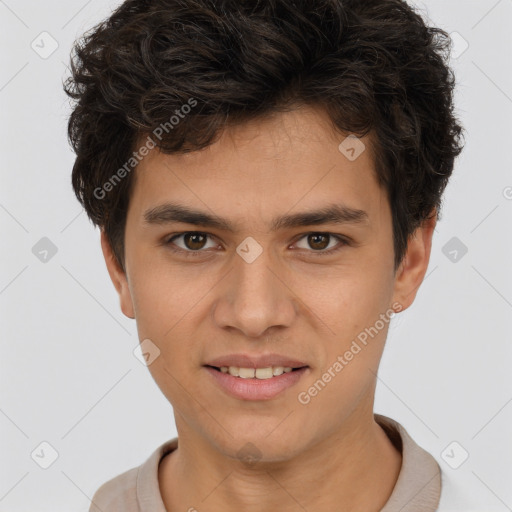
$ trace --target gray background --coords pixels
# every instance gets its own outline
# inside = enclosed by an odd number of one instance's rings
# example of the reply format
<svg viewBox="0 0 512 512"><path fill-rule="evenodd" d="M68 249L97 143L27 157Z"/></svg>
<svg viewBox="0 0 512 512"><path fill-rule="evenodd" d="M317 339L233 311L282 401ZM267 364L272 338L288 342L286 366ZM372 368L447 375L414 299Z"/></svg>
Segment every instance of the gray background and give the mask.
<svg viewBox="0 0 512 512"><path fill-rule="evenodd" d="M119 3L96 0L45 1L0 0L0 65L1 155L0 225L3 232L0 275L1 342L0 459L0 512L88 510L93 492L108 479L143 462L158 445L176 434L171 408L146 369L132 353L138 342L135 323L123 316L100 251L99 232L92 227L71 191L70 174L74 158L66 139L66 119L70 108L61 86L73 40L105 16ZM449 475L465 486L483 512L512 510L512 437L512 398L510 324L512 313L511 237L512 203L511 143L512 75L510 68L512 0L437 0L418 4L433 23L458 36L451 62L458 78L457 111L466 129L466 147L446 192L443 213L435 232L429 271L412 308L394 318L379 375L376 411L400 421L419 444L432 453ZM457 469L452 469L441 453L454 441L451 465L467 451L470 457ZM53 449L59 456L46 470L40 466L50 463Z"/></svg>

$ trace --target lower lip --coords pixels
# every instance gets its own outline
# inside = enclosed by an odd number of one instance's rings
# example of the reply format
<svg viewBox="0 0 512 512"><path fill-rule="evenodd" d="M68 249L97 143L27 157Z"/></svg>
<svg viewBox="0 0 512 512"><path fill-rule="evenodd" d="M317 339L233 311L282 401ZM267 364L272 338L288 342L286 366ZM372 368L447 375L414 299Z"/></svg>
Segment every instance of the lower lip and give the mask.
<svg viewBox="0 0 512 512"><path fill-rule="evenodd" d="M300 369L267 379L259 379L255 378L249 379L245 379L233 376L228 373L222 373L222 372L206 366L205 368L208 372L225 392L234 397L243 400L269 400L277 396L285 390L295 385L309 369L307 366Z"/></svg>

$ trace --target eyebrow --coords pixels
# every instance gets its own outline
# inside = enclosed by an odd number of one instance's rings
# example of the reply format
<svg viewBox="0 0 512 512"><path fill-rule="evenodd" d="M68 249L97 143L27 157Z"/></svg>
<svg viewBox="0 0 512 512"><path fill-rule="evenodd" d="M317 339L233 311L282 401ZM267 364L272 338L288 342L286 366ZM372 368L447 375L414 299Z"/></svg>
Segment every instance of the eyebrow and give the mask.
<svg viewBox="0 0 512 512"><path fill-rule="evenodd" d="M340 204L330 204L318 210L282 215L273 219L271 223L271 231L314 225L331 224L369 224L369 216L364 210L356 209ZM192 209L178 203L166 203L146 210L143 216L145 223L151 225L159 225L176 222L186 223L209 228L213 228L234 233L236 228L227 219L201 211Z"/></svg>

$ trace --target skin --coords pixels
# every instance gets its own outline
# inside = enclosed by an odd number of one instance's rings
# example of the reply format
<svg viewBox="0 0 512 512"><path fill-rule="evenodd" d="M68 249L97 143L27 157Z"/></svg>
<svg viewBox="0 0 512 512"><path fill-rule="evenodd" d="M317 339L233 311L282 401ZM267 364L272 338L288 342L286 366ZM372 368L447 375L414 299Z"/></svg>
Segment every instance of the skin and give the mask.
<svg viewBox="0 0 512 512"><path fill-rule="evenodd" d="M373 416L376 375L386 340L389 323L306 405L299 403L296 395L312 386L363 331L389 309L404 310L410 306L427 270L436 218L425 222L411 237L403 264L394 273L391 210L385 191L377 185L370 139L362 138L367 149L352 163L337 148L346 136L335 131L323 109L303 106L292 112L265 118L225 130L219 140L206 149L183 155L165 155L154 149L139 165L127 216L125 239L125 272L118 266L103 232L102 247L109 274L119 294L122 313L136 321L140 341L149 338L162 351L148 369L173 408L179 439L179 448L164 458L159 468L159 483L164 503L168 511L250 511L379 511L389 499L403 460ZM210 359L235 352L258 354L274 352L303 361L310 367L299 383L271 400L250 402L225 395L202 366ZM367 211L369 223L344 225L332 224L269 231L270 220L280 214L311 210L336 202ZM237 228L236 233L178 223L147 226L143 218L144 211L170 200L229 219ZM207 240L173 240L177 249L203 251L197 258L174 254L165 243L173 235L192 231L209 233ZM250 235L260 244L264 252L249 265L235 250ZM307 242L309 233L331 233L347 237L353 242L330 255L314 255L340 245L336 238ZM237 454L249 442L258 448L261 458L254 464L246 464Z"/></svg>

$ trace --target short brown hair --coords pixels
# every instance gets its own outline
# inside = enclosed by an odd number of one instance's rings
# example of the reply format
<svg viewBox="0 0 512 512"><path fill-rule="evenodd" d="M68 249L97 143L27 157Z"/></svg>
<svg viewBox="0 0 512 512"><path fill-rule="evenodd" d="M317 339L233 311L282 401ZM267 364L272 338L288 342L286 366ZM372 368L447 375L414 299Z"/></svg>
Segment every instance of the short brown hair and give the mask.
<svg viewBox="0 0 512 512"><path fill-rule="evenodd" d="M68 123L68 136L76 156L71 178L75 193L93 223L104 229L120 266L124 269L124 236L127 208L135 176L126 168L141 138L163 128L156 144L164 153L195 151L213 143L224 127L304 104L325 108L334 126L344 133L372 136L378 182L386 190L392 213L396 271L405 254L409 236L433 213L440 213L441 197L451 175L456 157L462 151L462 129L455 118L453 106L454 75L447 63L451 45L450 37L442 29L429 27L412 7L402 0L126 0L111 15L75 42L71 59L72 76L65 81L64 90L76 102ZM192 100L196 102L193 108L180 110ZM179 116L178 124L170 121L172 115Z"/></svg>

